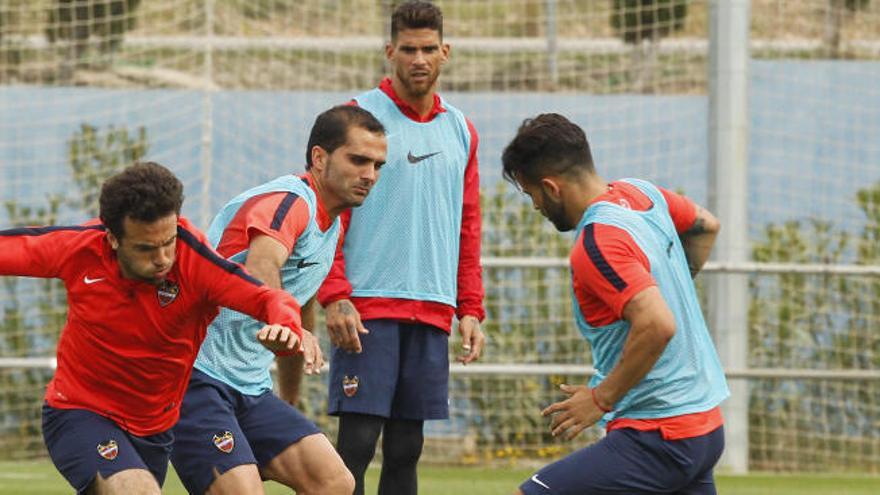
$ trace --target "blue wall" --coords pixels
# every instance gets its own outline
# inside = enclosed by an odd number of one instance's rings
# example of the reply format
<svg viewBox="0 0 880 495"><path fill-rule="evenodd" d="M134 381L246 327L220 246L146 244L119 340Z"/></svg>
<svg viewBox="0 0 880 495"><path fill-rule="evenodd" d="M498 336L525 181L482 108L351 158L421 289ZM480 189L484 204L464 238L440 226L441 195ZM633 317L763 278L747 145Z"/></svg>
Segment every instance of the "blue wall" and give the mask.
<svg viewBox="0 0 880 495"><path fill-rule="evenodd" d="M880 64L873 62L826 62L778 61L752 63L750 89L750 217L752 237L764 223L815 217L833 220L840 226L855 231L863 222L852 198L858 188L880 180ZM444 95L472 118L481 135L480 161L483 185L500 181L500 153L523 118L552 110L569 115L587 130L600 173L607 177L642 176L684 191L700 202L706 203L708 104L706 95L613 95L514 93L451 93ZM135 91L70 88L3 87L0 93L0 198L33 203L39 191L60 191L70 187L65 143L82 121L101 127L112 125L147 126L152 147L148 157L172 167L187 184L187 214L196 215L202 184L201 140L204 99L202 93L174 90ZM350 98L349 93L222 91L211 94L213 112L211 201L214 209L241 189L285 172L302 170L306 136L316 113Z"/></svg>

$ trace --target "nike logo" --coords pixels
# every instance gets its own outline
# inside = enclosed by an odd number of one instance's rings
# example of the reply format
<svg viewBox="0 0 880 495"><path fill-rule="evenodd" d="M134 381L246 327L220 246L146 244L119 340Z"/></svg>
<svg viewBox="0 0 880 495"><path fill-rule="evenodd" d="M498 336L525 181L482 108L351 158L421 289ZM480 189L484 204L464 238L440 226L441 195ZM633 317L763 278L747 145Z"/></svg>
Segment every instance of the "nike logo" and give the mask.
<svg viewBox="0 0 880 495"><path fill-rule="evenodd" d="M531 481L549 490L550 490L550 487L537 478L537 475L533 475L531 478Z"/></svg>
<svg viewBox="0 0 880 495"><path fill-rule="evenodd" d="M407 160L412 164L416 164L426 159L441 153L441 151L431 153L419 156L413 155L410 150L407 156Z"/></svg>
<svg viewBox="0 0 880 495"><path fill-rule="evenodd" d="M87 276L84 276L84 280L83 278L85 284L90 285L94 283L99 282L104 280L104 278L99 278L91 279Z"/></svg>
<svg viewBox="0 0 880 495"><path fill-rule="evenodd" d="M298 262L297 267L298 269L302 269L311 266L319 264L318 262L307 262L303 259Z"/></svg>

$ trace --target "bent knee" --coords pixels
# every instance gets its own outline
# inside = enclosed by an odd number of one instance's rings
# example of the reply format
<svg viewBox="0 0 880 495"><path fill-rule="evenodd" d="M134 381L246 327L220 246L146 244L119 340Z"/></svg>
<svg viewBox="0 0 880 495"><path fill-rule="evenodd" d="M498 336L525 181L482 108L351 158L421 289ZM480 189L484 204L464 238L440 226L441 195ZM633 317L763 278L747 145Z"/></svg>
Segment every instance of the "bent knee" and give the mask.
<svg viewBox="0 0 880 495"><path fill-rule="evenodd" d="M310 494L345 495L351 495L355 489L355 479L348 469L342 466L342 468L335 471L332 475L326 476L314 482L314 486L307 489L306 493Z"/></svg>
<svg viewBox="0 0 880 495"><path fill-rule="evenodd" d="M422 452L422 445L419 443L404 444L394 445L393 448L387 448L383 449L383 464L387 465L402 466L414 465L418 463Z"/></svg>
<svg viewBox="0 0 880 495"><path fill-rule="evenodd" d="M263 488L263 482L255 465L251 464L244 464L232 468L221 474L216 467L213 469L214 479L209 486L205 495L235 495L244 493L256 495L264 493Z"/></svg>
<svg viewBox="0 0 880 495"><path fill-rule="evenodd" d="M144 469L127 469L110 475L106 478L102 477L100 473L96 473L96 475L86 492L88 495L161 495L161 490L154 476L148 471Z"/></svg>
<svg viewBox="0 0 880 495"><path fill-rule="evenodd" d="M336 495L351 495L355 489L355 480L352 474L347 469L335 479L333 481L331 486L326 487L326 489L317 493L324 493Z"/></svg>

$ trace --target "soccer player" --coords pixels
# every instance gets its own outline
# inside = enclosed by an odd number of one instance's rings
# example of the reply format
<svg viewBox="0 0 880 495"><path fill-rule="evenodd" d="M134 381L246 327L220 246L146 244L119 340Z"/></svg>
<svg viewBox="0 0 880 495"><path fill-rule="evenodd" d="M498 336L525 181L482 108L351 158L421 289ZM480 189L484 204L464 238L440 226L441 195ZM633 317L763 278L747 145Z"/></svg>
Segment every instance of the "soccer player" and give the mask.
<svg viewBox="0 0 880 495"><path fill-rule="evenodd" d="M0 231L0 275L61 278L67 288L68 318L58 343L56 373L47 388L43 410L43 433L50 456L58 470L79 493L118 494L158 494L165 477L173 438L170 430L178 418L180 405L197 351L210 321L218 314L218 305L233 308L272 324L242 337L258 340L272 351L290 352L299 343L300 319L298 303L286 292L268 287L246 273L241 266L225 260L207 245L203 234L179 214L183 199L183 185L169 170L153 162L134 164L104 182L100 196L100 219L78 226L32 227Z"/></svg>
<svg viewBox="0 0 880 495"><path fill-rule="evenodd" d="M567 398L547 407L541 414L551 417L552 434L569 440L598 421L605 425L608 434L596 443L542 469L520 486L519 494L679 493L714 494L713 468L723 450L724 436L719 405L729 394L723 372L705 324L692 280L707 260L720 227L715 217L683 196L641 180L626 179L609 183L597 174L584 130L558 114L544 114L525 120L502 156L504 176L530 197L535 208L561 231L576 230L577 238L570 255L576 324L591 346L596 373L587 386L561 385Z"/></svg>
<svg viewBox="0 0 880 495"><path fill-rule="evenodd" d="M484 316L480 258L481 229L476 130L464 115L435 92L440 71L451 50L442 39L442 12L430 2L418 1L399 4L391 16L391 39L384 50L392 72L377 88L356 97L354 103L374 114L389 132L388 158L383 178L363 204L343 219L347 224L343 249L317 298L326 310L326 321L333 348L329 389L329 413L340 417L337 449L358 483L355 493L363 494L363 473L373 457L380 431L383 437L383 463L378 493L401 495L414 494L417 488L416 466L422 450L424 420L448 418L448 339L454 316L458 316L463 351L459 360L466 364L480 357L485 340L479 325Z"/></svg>
<svg viewBox="0 0 880 495"><path fill-rule="evenodd" d="M182 407L181 420L174 429L176 440L171 462L191 494L263 494L262 479L273 479L303 494L350 495L354 489L354 479L327 438L300 412L273 393L269 367L274 356L247 338L260 324L251 318L225 309L211 325L197 360ZM343 105L332 108L317 117L308 142L306 175L286 175L243 192L223 207L210 226L209 237L222 255L244 264L249 272L272 287L282 287L302 302L311 299L330 269L342 234L338 216L343 210L360 205L376 183L387 152L384 127L368 112L360 107ZM316 348L317 361L305 363L307 373L321 368L320 350L314 337L304 329L303 344Z"/></svg>

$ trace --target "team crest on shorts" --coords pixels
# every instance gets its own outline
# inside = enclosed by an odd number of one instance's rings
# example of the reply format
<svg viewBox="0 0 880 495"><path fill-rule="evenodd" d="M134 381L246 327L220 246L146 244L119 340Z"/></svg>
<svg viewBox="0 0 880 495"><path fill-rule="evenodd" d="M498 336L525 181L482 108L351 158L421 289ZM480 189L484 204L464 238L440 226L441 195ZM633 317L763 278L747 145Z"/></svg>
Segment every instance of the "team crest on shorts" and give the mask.
<svg viewBox="0 0 880 495"><path fill-rule="evenodd" d="M359 379L356 375L350 378L347 374L343 379L343 383L342 385L345 396L350 397L355 396L358 390L359 384Z"/></svg>
<svg viewBox="0 0 880 495"><path fill-rule="evenodd" d="M179 293L180 287L175 283L166 279L157 287L157 294L160 305L163 307L167 306L175 300Z"/></svg>
<svg viewBox="0 0 880 495"><path fill-rule="evenodd" d="M213 435L213 441L214 445L221 451L228 454L233 450L234 446L234 437L230 431L225 431L222 435Z"/></svg>
<svg viewBox="0 0 880 495"><path fill-rule="evenodd" d="M117 457L118 453L118 445L116 441L112 439L104 443L99 443L97 446L97 450L100 456L108 460L112 461Z"/></svg>

